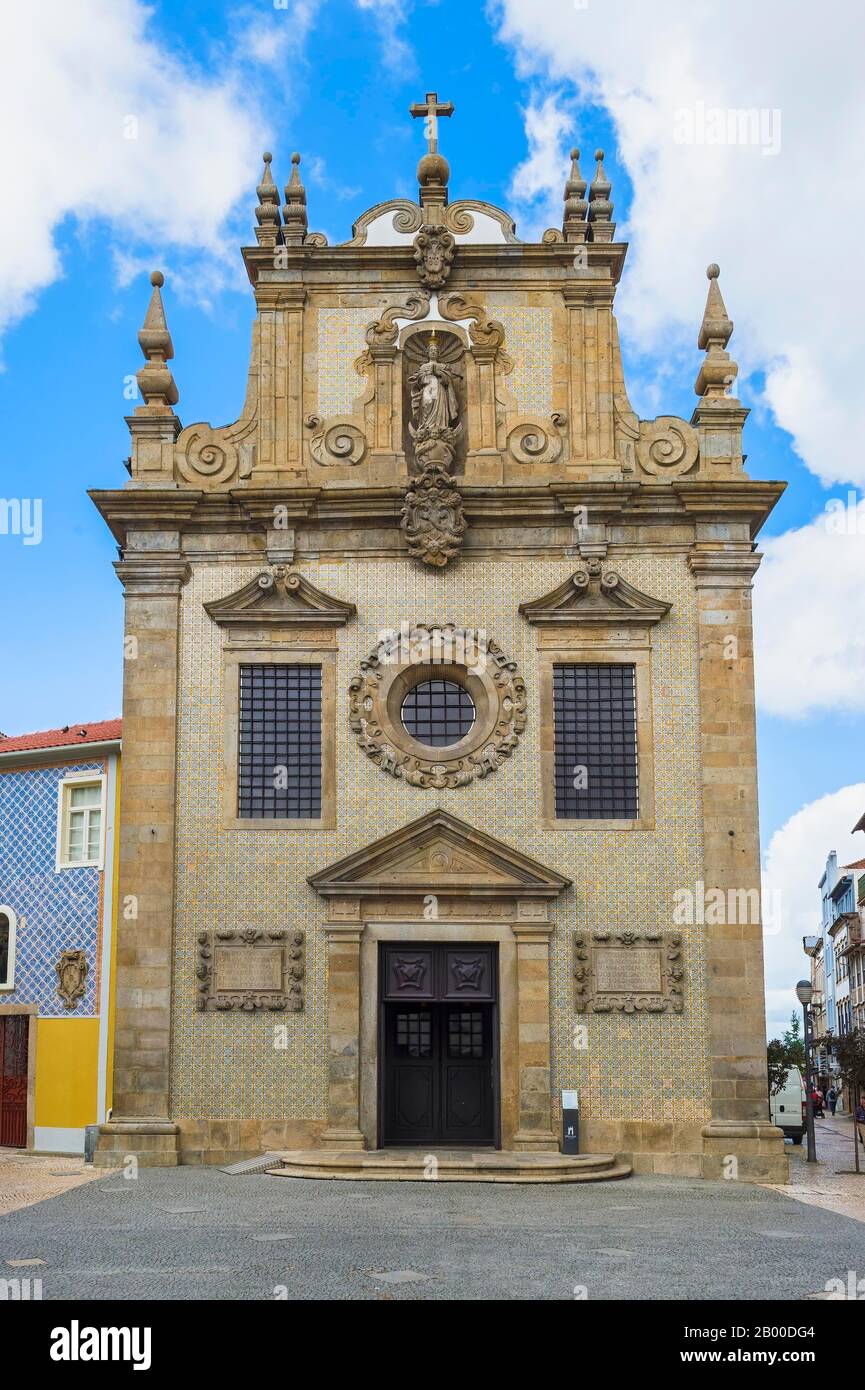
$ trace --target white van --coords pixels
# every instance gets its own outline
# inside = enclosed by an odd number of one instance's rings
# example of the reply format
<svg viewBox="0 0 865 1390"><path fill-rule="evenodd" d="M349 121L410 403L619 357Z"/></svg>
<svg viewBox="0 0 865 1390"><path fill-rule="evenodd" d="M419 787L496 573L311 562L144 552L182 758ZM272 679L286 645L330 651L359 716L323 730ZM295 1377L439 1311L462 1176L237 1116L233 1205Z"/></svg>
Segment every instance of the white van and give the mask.
<svg viewBox="0 0 865 1390"><path fill-rule="evenodd" d="M782 1130L785 1137L791 1138L794 1144L801 1145L806 1127L806 1093L801 1071L797 1068L791 1068L787 1075L783 1088L775 1095L770 1096L770 1116L772 1123Z"/></svg>

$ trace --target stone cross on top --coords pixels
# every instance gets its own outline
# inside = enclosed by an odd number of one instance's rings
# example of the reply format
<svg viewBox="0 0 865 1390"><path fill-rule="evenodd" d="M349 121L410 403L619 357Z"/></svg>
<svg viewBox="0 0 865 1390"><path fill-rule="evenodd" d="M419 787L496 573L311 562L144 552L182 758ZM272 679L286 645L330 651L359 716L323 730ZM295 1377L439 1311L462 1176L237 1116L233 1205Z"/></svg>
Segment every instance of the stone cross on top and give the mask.
<svg viewBox="0 0 865 1390"><path fill-rule="evenodd" d="M437 128L437 117L442 116L449 117L453 114L454 108L452 101L439 103L436 92L426 93L425 102L414 102L409 108L410 114L413 118L424 118L424 131L428 144L428 153L436 153L438 149Z"/></svg>

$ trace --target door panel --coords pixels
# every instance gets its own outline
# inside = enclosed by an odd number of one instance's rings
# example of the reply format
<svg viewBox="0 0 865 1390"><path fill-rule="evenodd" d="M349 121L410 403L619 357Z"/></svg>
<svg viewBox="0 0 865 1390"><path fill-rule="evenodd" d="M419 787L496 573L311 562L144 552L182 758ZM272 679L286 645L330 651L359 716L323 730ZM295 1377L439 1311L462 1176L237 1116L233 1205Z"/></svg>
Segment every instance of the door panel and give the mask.
<svg viewBox="0 0 865 1390"><path fill-rule="evenodd" d="M442 1138L444 1142L492 1143L492 1078L491 1011L490 1006L480 1005L471 1009L445 1006L447 1039L446 1044L447 1055L444 1066L444 1100Z"/></svg>
<svg viewBox="0 0 865 1390"><path fill-rule="evenodd" d="M25 1148L27 1135L28 1049L28 1036L29 1018L25 1015L0 1016L0 1146Z"/></svg>
<svg viewBox="0 0 865 1390"><path fill-rule="evenodd" d="M440 997L444 1000L493 1000L495 996L495 953L489 946L465 949L447 948L443 951L443 977Z"/></svg>
<svg viewBox="0 0 865 1390"><path fill-rule="evenodd" d="M391 999L423 999L431 1001L436 999L436 958L432 948L415 949L394 947L386 947L385 952L384 996Z"/></svg>
<svg viewBox="0 0 865 1390"><path fill-rule="evenodd" d="M391 1142L422 1142L435 1129L439 1107L439 1083L437 1018L433 1005L401 1005L387 1004L385 1008L386 1109L385 1124Z"/></svg>

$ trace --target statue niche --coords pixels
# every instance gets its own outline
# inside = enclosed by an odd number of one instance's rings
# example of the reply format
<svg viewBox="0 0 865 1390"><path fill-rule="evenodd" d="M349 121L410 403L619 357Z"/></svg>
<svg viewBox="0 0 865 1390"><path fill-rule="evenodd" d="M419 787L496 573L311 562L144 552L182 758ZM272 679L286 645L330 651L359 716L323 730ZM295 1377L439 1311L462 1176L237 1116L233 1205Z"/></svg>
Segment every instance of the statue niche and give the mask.
<svg viewBox="0 0 865 1390"><path fill-rule="evenodd" d="M407 459L413 460L417 472L428 462L440 463L452 473L464 473L466 400L464 347L455 334L433 330L412 334L406 341L402 352L403 366L403 398L408 404L403 425L403 446Z"/></svg>
<svg viewBox="0 0 865 1390"><path fill-rule="evenodd" d="M443 567L459 552L466 526L461 497L453 477L455 471L464 471L465 444L463 423L465 414L464 349L456 335L434 331L411 334L403 349L403 398L411 404L404 420L403 443L409 465L410 480L401 515L401 528L410 553L427 565Z"/></svg>

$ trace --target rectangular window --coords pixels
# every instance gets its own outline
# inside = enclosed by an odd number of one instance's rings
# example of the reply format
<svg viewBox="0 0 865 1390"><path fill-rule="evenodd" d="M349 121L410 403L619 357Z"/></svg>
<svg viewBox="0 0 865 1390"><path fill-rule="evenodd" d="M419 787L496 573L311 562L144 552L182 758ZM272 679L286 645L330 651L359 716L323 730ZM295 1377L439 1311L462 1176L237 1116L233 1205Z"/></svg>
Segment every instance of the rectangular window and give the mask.
<svg viewBox="0 0 865 1390"><path fill-rule="evenodd" d="M626 664L556 665L553 671L556 817L562 819L632 820L638 818L638 775L635 666Z"/></svg>
<svg viewBox="0 0 865 1390"><path fill-rule="evenodd" d="M91 866L102 867L104 812L104 777L85 779L73 776L60 782L57 868Z"/></svg>
<svg viewBox="0 0 865 1390"><path fill-rule="evenodd" d="M322 792L322 669L320 665L261 664L239 666L238 817L245 818L276 819L316 819L321 817Z"/></svg>

